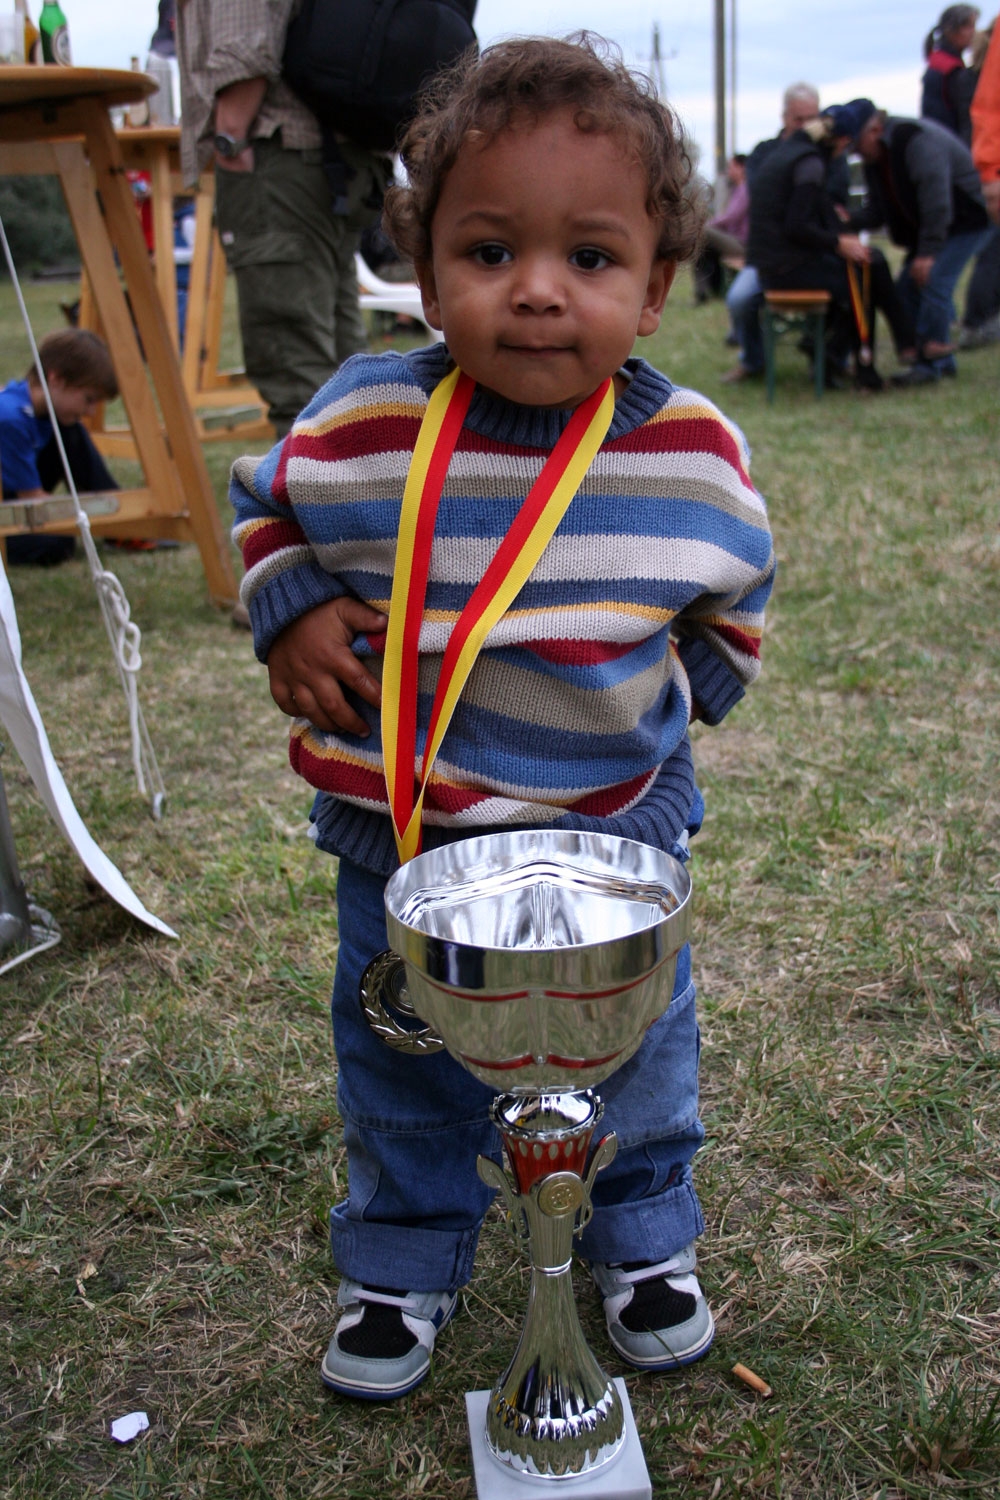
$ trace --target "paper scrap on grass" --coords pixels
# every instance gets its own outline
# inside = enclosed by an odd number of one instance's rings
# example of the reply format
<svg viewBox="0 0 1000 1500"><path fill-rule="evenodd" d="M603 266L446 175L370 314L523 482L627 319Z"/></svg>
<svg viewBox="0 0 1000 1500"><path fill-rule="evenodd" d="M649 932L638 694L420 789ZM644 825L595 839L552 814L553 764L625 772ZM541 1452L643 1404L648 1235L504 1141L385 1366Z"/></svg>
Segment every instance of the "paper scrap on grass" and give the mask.
<svg viewBox="0 0 1000 1500"><path fill-rule="evenodd" d="M119 870L92 838L73 802L59 767L54 759L42 719L22 667L21 643L13 598L4 568L0 565L0 721L28 771L48 811L89 872L106 893L133 916L168 937L178 937L174 930L147 910Z"/></svg>
<svg viewBox="0 0 1000 1500"><path fill-rule="evenodd" d="M149 1420L147 1414L143 1411L137 1411L112 1421L110 1430L112 1439L120 1443L126 1443L131 1441L142 1432L149 1428Z"/></svg>

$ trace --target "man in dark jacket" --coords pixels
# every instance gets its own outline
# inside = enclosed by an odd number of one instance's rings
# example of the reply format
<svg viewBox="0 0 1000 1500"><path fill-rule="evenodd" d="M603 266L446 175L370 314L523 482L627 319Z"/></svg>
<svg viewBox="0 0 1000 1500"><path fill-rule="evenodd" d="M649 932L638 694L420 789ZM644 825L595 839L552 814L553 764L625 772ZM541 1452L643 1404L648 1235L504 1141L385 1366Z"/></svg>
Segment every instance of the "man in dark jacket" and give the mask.
<svg viewBox="0 0 1000 1500"><path fill-rule="evenodd" d="M725 296L732 326L739 340L740 356L737 365L721 377L723 383L732 383L761 375L764 367L764 350L759 316L764 294L754 262L748 258ZM769 156L804 124L819 114L819 95L814 86L800 81L789 86L784 92L780 133L757 144L746 160L745 180L752 199L754 180ZM833 197L847 205L849 182L846 159L833 161L827 185Z"/></svg>
<svg viewBox="0 0 1000 1500"><path fill-rule="evenodd" d="M857 148L864 161L869 198L863 210L851 218L851 228L887 226L893 241L908 252L897 284L902 300L912 310L921 357L907 373L894 377L898 384L924 384L957 372L953 352L948 348L955 287L967 262L978 253L990 236L990 224L979 178L968 148L953 134L934 121L891 117L868 100L857 100L857 119L864 119L856 135Z"/></svg>
<svg viewBox="0 0 1000 1500"><path fill-rule="evenodd" d="M914 325L896 294L885 258L846 228L846 210L836 203L829 190L830 163L844 156L853 134L852 119L847 106L834 106L781 141L758 170L752 195L747 258L757 269L764 290L811 289L830 291L832 299L828 353L830 373L835 379L849 354L853 354L856 384L878 389L882 385L873 363L874 308L880 308L890 325L898 354L913 358Z"/></svg>

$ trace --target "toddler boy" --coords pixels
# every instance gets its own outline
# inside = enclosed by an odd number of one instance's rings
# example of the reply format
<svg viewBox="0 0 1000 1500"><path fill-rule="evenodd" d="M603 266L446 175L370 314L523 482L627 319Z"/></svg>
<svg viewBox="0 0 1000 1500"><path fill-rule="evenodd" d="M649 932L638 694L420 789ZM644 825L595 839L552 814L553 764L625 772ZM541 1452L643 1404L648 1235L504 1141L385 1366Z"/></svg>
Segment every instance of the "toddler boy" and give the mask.
<svg viewBox="0 0 1000 1500"><path fill-rule="evenodd" d="M545 551L475 660L425 787L422 846L518 827L600 830L685 855L702 815L687 730L692 717L717 724L757 674L762 615L775 568L764 504L748 479L745 442L708 402L630 355L636 336L655 332L678 263L695 254L702 217L676 120L603 44L586 38L509 40L466 60L431 90L403 145L409 184L390 191L385 216L396 246L416 266L428 322L445 333L443 346L351 359L315 397L284 442L261 460L238 460L231 489L246 569L242 592L276 703L292 717L291 762L317 791L312 814L318 846L338 857L339 952L332 1003L340 1112L348 1156L348 1198L330 1212L342 1314L322 1364L322 1380L342 1393L377 1400L405 1394L426 1376L436 1333L454 1312L491 1196L474 1171L477 1153L499 1154L486 1088L446 1054L401 1058L372 1036L359 1010L358 979L386 938L382 891L399 861L386 789L380 685L394 568L410 566L399 538L404 485L432 393L453 376L466 393L440 489L418 645L416 771L419 767L442 656L462 612L568 424L600 401L607 433ZM689 1165L704 1135L697 1111L698 1036L689 952L680 955L672 1004L632 1059L603 1085L604 1127L618 1133L619 1153L594 1184L595 1211L580 1244L603 1297L612 1344L637 1368L670 1370L700 1357L712 1343L713 1319L696 1277L694 1242L704 1227Z"/></svg>
<svg viewBox="0 0 1000 1500"><path fill-rule="evenodd" d="M39 346L39 355L74 482L79 492L101 492L118 488L81 420L100 403L117 395L117 383L109 352L100 338L87 330L65 329L45 336ZM38 498L53 491L64 476L62 463L42 387L33 364L23 379L9 382L0 392L0 465L4 500ZM8 563L58 564L73 555L76 544L71 536L41 534L10 537L7 542Z"/></svg>

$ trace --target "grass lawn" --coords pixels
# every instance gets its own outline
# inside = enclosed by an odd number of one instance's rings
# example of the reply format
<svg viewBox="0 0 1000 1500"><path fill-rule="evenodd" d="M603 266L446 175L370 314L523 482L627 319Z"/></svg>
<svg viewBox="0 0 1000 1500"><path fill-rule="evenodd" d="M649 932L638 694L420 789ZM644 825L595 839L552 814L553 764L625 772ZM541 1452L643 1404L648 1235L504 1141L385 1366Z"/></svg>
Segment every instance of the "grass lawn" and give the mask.
<svg viewBox="0 0 1000 1500"><path fill-rule="evenodd" d="M706 1144L696 1169L708 1226L699 1254L719 1333L710 1356L675 1379L627 1373L612 1354L587 1279L578 1277L580 1311L598 1359L627 1381L657 1500L716 1500L730 1496L872 1500L997 1496L1000 1471L1000 747L997 423L1000 348L962 355L959 379L908 393L814 397L801 355L783 343L776 405L757 384L718 386L730 358L721 303L695 310L683 275L646 357L720 401L752 441L755 480L768 499L781 564L760 683L720 728L693 731L708 812L693 863ZM134 788L124 707L85 564L11 573L28 675L78 810L149 907L179 931L177 943L152 934L95 891L44 811L15 753L1 761L21 870L32 899L57 915L62 944L0 978L0 1423L2 1496L427 1498L472 1500L463 1392L490 1385L513 1351L528 1280L496 1209L486 1222L475 1273L425 1386L396 1406L353 1404L322 1389L317 1366L336 1317L325 1219L345 1177L327 1007L336 950L333 867L304 837L310 796L286 766L286 730L246 636L210 606L194 547L162 554L110 555L143 634L142 702L168 791L165 818L154 824ZM9 285L0 285L0 377L21 375L28 356ZM63 288L28 288L37 332L57 326ZM143 1408L151 1431L122 1449L107 1437L111 1418ZM232 446L206 446L222 516ZM764 1399L732 1376L738 1361L762 1375L774 1393Z"/></svg>

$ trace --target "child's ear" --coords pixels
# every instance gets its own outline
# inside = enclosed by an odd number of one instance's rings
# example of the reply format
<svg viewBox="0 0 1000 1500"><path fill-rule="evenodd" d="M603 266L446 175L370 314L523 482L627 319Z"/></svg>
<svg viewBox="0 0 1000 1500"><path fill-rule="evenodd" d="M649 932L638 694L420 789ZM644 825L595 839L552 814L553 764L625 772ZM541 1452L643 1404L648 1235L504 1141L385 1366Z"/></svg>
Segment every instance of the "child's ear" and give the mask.
<svg viewBox="0 0 1000 1500"><path fill-rule="evenodd" d="M440 314L440 308L432 265L430 261L416 261L415 272L420 289L425 317L429 327L441 332L443 327Z"/></svg>
<svg viewBox="0 0 1000 1500"><path fill-rule="evenodd" d="M676 261L658 258L653 263L640 315L637 331L637 336L647 336L653 334L659 326L665 302L675 276L677 265Z"/></svg>

